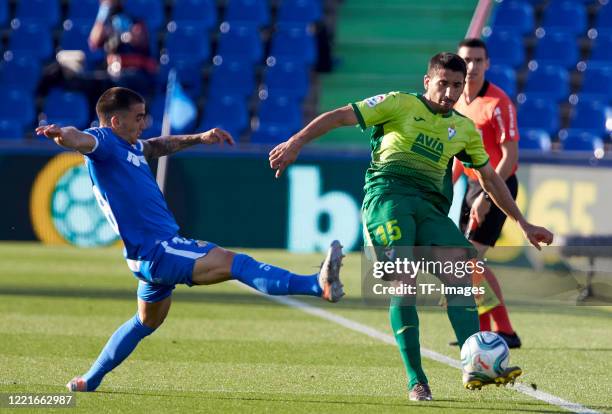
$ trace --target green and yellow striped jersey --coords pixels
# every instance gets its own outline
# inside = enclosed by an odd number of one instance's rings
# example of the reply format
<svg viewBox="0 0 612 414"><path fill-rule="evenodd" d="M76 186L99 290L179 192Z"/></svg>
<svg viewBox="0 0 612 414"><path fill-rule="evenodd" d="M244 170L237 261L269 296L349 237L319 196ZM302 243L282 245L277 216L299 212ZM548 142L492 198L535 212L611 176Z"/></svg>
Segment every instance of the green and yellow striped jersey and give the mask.
<svg viewBox="0 0 612 414"><path fill-rule="evenodd" d="M452 199L451 169L454 155L458 157L467 167L479 168L487 164L488 156L484 148L481 137L472 121L455 111L444 114L433 113L421 95L396 92L392 92L383 95L379 95L351 104L363 130L373 126L371 137L372 160L366 174L366 199L371 196L384 193L420 195L432 202L444 212L448 212Z"/></svg>

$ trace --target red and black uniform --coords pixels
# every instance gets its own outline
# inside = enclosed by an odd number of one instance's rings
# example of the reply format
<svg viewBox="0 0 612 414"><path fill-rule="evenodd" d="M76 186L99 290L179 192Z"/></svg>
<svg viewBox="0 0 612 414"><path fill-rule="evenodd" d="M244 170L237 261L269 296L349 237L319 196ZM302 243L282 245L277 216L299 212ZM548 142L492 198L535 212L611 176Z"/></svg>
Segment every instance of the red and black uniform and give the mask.
<svg viewBox="0 0 612 414"><path fill-rule="evenodd" d="M502 157L501 144L507 141L519 141L519 136L518 132L515 108L510 98L499 88L486 80L476 98L468 104L462 94L454 109L472 120L481 133L485 149L489 156L490 164L496 169ZM479 243L490 246L494 246L501 233L506 216L493 202L484 220L475 231L471 233L470 239ZM483 191L472 169L466 169L465 172L468 177L468 190L462 206L460 221L461 230L465 232L468 222L472 205ZM519 164L513 166L512 173L506 182L513 198L516 199L518 188L518 183L515 174Z"/></svg>

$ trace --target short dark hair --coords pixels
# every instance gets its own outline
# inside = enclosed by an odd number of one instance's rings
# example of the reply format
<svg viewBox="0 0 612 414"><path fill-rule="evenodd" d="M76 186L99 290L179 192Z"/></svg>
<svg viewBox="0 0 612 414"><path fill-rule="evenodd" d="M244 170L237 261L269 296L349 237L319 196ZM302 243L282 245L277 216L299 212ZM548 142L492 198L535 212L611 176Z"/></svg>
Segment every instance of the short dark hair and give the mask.
<svg viewBox="0 0 612 414"><path fill-rule="evenodd" d="M139 94L131 89L120 87L114 87L105 91L98 100L96 106L96 112L101 122L105 123L109 123L112 116L121 111L128 111L132 105L136 104L145 103L144 98Z"/></svg>
<svg viewBox="0 0 612 414"><path fill-rule="evenodd" d="M431 77L438 71L442 69L446 69L462 73L464 77L467 75L467 69L465 61L459 56L453 53L449 52L442 52L433 56L430 60L428 66L427 74Z"/></svg>
<svg viewBox="0 0 612 414"><path fill-rule="evenodd" d="M459 43L458 48L458 49L462 47L476 48L480 48L484 49L485 53L485 55L488 59L488 50L485 42L482 40L478 38L466 38Z"/></svg>

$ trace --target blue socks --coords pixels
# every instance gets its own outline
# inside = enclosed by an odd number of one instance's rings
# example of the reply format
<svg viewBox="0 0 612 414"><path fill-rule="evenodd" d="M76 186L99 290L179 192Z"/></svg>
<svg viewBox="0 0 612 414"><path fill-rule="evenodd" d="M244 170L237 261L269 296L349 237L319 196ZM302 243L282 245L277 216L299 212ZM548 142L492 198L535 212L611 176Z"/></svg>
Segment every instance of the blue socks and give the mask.
<svg viewBox="0 0 612 414"><path fill-rule="evenodd" d="M133 318L127 321L115 331L108 341L98 358L87 373L82 377L87 381L87 391L94 391L100 384L105 374L109 372L121 363L126 357L130 355L142 339L154 332L154 329L142 324L137 313Z"/></svg>
<svg viewBox="0 0 612 414"><path fill-rule="evenodd" d="M321 296L322 292L318 282L318 274L304 276L295 274L283 269L263 263L258 262L249 256L244 254L237 254L232 264L231 273L234 278L247 285L263 293L271 295L300 295Z"/></svg>

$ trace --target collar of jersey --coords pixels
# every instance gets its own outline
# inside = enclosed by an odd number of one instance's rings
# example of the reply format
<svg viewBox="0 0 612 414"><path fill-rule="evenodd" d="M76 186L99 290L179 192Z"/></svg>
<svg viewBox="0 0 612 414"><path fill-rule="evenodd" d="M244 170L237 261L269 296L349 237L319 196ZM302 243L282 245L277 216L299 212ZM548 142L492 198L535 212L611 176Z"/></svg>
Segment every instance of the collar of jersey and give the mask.
<svg viewBox="0 0 612 414"><path fill-rule="evenodd" d="M430 112L435 115L439 115L445 118L451 117L452 115L453 110L452 109L445 114L437 113L432 110L426 102L426 101L422 94L415 94L419 99L422 103L429 111Z"/></svg>

